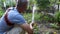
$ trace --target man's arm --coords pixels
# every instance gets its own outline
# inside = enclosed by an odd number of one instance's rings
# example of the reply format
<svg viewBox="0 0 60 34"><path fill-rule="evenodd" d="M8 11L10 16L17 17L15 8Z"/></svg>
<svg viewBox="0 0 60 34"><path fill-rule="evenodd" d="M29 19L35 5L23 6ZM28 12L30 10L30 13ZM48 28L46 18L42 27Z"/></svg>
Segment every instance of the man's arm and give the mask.
<svg viewBox="0 0 60 34"><path fill-rule="evenodd" d="M10 12L8 16L9 21L15 24L23 29L29 33L27 34L33 34L33 31L30 27L25 21L24 17L17 12L12 11L14 12L12 12L11 10L11 14ZM14 16L13 17L13 15L14 15ZM13 18L13 19L12 20L12 18Z"/></svg>
<svg viewBox="0 0 60 34"><path fill-rule="evenodd" d="M33 34L33 30L30 28L29 24L25 23L19 26L21 27L21 28L28 32L28 34Z"/></svg>

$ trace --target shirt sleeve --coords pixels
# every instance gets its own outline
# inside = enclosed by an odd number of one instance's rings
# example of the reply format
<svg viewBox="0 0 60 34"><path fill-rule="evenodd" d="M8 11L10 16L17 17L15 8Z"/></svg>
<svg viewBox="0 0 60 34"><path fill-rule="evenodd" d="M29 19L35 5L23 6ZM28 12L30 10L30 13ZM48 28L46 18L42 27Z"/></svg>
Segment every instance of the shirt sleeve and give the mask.
<svg viewBox="0 0 60 34"><path fill-rule="evenodd" d="M20 14L18 12L14 12L12 11L8 14L8 18L11 23L18 24L22 24L26 23L24 17Z"/></svg>

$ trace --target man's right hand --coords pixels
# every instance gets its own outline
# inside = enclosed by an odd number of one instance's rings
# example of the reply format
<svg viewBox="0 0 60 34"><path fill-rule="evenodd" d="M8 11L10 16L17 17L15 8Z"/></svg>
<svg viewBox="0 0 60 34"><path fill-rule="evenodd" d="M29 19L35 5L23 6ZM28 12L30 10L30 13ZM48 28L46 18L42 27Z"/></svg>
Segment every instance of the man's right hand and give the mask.
<svg viewBox="0 0 60 34"><path fill-rule="evenodd" d="M25 30L28 34L33 34L33 30L31 29L29 24L25 23L19 26L21 27L21 28Z"/></svg>

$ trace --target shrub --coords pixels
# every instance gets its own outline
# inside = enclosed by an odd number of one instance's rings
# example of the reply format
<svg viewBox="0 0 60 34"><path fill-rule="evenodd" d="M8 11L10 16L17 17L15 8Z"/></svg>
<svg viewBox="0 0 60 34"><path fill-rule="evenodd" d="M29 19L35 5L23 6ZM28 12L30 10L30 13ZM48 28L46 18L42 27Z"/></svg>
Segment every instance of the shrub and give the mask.
<svg viewBox="0 0 60 34"><path fill-rule="evenodd" d="M57 11L55 14L55 18L57 22L60 22L60 11Z"/></svg>
<svg viewBox="0 0 60 34"><path fill-rule="evenodd" d="M4 13L3 11L0 11L0 16L1 18Z"/></svg>

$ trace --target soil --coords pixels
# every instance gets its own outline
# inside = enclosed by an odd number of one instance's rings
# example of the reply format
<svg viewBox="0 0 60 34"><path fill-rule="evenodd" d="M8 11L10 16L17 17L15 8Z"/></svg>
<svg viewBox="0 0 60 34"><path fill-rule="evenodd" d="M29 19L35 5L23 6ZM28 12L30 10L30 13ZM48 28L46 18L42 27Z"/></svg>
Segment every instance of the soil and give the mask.
<svg viewBox="0 0 60 34"><path fill-rule="evenodd" d="M40 23L39 25L38 23L39 33L40 34L54 34L52 33L56 34L60 34L60 30L54 29L56 28L51 28L49 24L51 23Z"/></svg>

